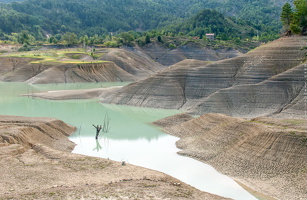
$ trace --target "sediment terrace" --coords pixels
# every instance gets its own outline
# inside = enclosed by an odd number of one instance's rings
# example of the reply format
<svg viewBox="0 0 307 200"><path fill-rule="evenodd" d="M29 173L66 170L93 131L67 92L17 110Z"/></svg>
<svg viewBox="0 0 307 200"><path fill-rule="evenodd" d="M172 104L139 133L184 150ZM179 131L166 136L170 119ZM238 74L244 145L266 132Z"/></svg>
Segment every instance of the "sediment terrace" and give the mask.
<svg viewBox="0 0 307 200"><path fill-rule="evenodd" d="M193 65L188 66L187 59L182 67L172 67L146 79L134 83L124 87L120 90L111 95L103 96L102 102L107 103L123 104L137 106L180 109L188 110L194 114L203 114L209 112L218 112L228 114L235 116L252 117L263 115L277 114L282 111L294 101L300 102L302 98L301 93L304 83L303 70L306 64L302 64L306 59L307 47L307 37L285 37L259 47L244 55L237 57L211 63L190 61ZM292 110L288 109L288 117L295 114L300 105L296 107L292 106ZM277 99L277 102L270 103L270 101ZM299 117L304 117L302 114L298 114ZM181 65L178 62L175 66ZM237 105L233 105L236 101Z"/></svg>
<svg viewBox="0 0 307 200"><path fill-rule="evenodd" d="M307 162L307 120L281 119L276 119L261 117L248 120L241 118L236 118L221 114L206 114L194 119L187 120L189 116L182 114L176 116L170 117L154 123L160 126L165 127L165 131L180 138L176 145L183 150L178 153L180 154L192 157L214 166L217 170L237 180L255 190L277 199L288 200L307 199L306 192L307 188L306 183L307 174L306 170Z"/></svg>

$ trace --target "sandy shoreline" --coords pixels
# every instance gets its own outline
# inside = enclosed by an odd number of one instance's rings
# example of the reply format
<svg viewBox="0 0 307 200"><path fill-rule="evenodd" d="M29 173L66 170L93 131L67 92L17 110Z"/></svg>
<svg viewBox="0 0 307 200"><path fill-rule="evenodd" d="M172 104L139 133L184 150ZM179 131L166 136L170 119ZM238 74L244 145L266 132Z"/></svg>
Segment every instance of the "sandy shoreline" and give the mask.
<svg viewBox="0 0 307 200"><path fill-rule="evenodd" d="M114 87L102 88L87 89L69 90L57 90L51 91L39 92L30 94L26 94L22 95L25 96L39 98L51 100L56 100L83 99L90 99L99 98L99 96L103 93L113 92L123 87L121 86L112 86Z"/></svg>

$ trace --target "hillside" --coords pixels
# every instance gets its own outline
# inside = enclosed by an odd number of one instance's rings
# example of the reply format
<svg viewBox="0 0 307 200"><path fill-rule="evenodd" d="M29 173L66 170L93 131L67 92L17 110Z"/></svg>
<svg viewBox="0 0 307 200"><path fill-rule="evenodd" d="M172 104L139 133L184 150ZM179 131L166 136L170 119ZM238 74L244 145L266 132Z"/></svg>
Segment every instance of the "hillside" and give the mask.
<svg viewBox="0 0 307 200"><path fill-rule="evenodd" d="M164 131L181 138L176 144L181 150L179 154L195 158L211 165L221 172L248 186L257 191L281 200L289 200L306 199L306 169L307 159L306 155L307 121L305 120L274 119L261 117L250 120L232 117L221 114L208 114L192 119L185 115L179 115L160 120L154 123L167 129Z"/></svg>
<svg viewBox="0 0 307 200"><path fill-rule="evenodd" d="M191 17L205 8L218 10L223 14L232 18L238 24L244 24L247 18L249 25L257 25L256 29L266 34L277 33L281 27L279 20L282 5L287 0L272 0L268 1L262 0L253 1L253 3L245 3L245 1L236 1L232 0L226 1L212 0L208 1L194 0L179 0L175 1L159 0L130 0L126 1L120 0L88 0L84 1L78 0L69 0L65 1L57 0L26 0L28 1L16 2L0 5L0 22L1 32L8 34L24 30L28 30L37 38L47 35L69 32L73 32L81 36L86 34L91 36L110 32L136 30L140 30L144 31L179 22Z"/></svg>
<svg viewBox="0 0 307 200"><path fill-rule="evenodd" d="M295 97L302 99L302 95L299 95L303 88L304 82L303 71L304 65L299 65L306 60L307 44L307 37L285 37L261 46L254 50L241 56L211 63L199 62L195 65L188 66L187 64L182 67L172 67L146 79L126 86L114 94L106 96L102 96L102 102L138 106L164 108L184 109L195 114L203 114L209 112L218 112L237 116L252 117L261 115L276 114L285 108L294 100L301 101ZM297 113L293 109L292 113Z"/></svg>

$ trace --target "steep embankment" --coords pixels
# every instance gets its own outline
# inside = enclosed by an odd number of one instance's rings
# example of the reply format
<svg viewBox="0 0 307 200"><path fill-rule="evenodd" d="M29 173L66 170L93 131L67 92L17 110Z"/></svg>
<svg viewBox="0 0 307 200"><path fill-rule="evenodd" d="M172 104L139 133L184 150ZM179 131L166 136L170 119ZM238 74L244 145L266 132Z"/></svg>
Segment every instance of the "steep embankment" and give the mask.
<svg viewBox="0 0 307 200"><path fill-rule="evenodd" d="M43 62L33 63L36 59L29 58L15 57L1 57L0 76L0 80L8 82L17 82L40 83L62 83L85 82L98 82L133 81L137 80L137 78L126 72L113 63L112 62L96 63L95 62L91 63L84 64L82 63L78 64L70 63L64 64L58 63L45 63Z"/></svg>
<svg viewBox="0 0 307 200"><path fill-rule="evenodd" d="M302 70L305 65L300 65L306 58L307 48L307 37L285 37L264 45L244 55L234 58L215 62L210 64L198 62L197 65L171 68L149 78L129 85L111 95L103 96L103 102L121 104L149 107L184 109L190 109L190 112L201 114L208 112L207 109L208 101L213 105L209 112L220 112L240 116L251 117L255 116L254 111L257 110L256 116L275 113L279 112L295 99L301 101L295 97L302 98L299 94L304 81ZM255 96L266 93L269 88L270 100L281 98L275 105L266 104L262 107L267 109L258 110L263 101ZM233 102L238 102L238 107L233 106ZM222 92L226 94L221 97L217 95ZM273 96L281 92L285 95ZM263 85L260 90L258 85Z"/></svg>
<svg viewBox="0 0 307 200"><path fill-rule="evenodd" d="M92 56L87 52L81 51L77 49L59 49L55 50L44 47L41 51L26 52L11 54L13 53L7 53L0 57L0 81L12 82L45 83L62 83L85 82L116 82L120 81L127 82L131 82L148 77L149 76L164 68L163 66L153 60L145 54L139 51L132 51L128 49L103 49L98 48L93 55L97 60L93 60Z"/></svg>
<svg viewBox="0 0 307 200"><path fill-rule="evenodd" d="M290 200L307 198L306 193L307 187L305 181L307 177L306 169L307 161L307 148L306 144L307 140L307 120L280 120L262 117L249 120L227 116L222 114L206 114L194 119L180 123L176 123L172 126L166 126L165 131L181 138L176 144L181 149L180 154L190 156L210 164L223 173L230 176L255 190L278 199ZM182 121L182 116L174 117L162 120L155 123L164 126L170 124L175 121Z"/></svg>
<svg viewBox="0 0 307 200"><path fill-rule="evenodd" d="M213 112L218 113L222 113L233 116L246 117L254 117L266 115L273 115L280 112L284 113L277 116L282 116L290 118L305 118L305 112L304 95L303 97L305 82L304 68L307 68L307 64L302 64L285 72L275 76L258 84L242 85L234 86L226 89L222 89L211 95L202 102L188 110L195 114L201 114Z"/></svg>
<svg viewBox="0 0 307 200"><path fill-rule="evenodd" d="M33 199L107 199L195 199L224 200L225 198L199 191L169 176L159 172L135 166L129 164L123 165L120 163L105 159L91 157L69 153L75 145L66 138L76 129L59 120L48 118L32 118L0 115L0 166L1 170L0 177L0 199L16 199L20 200Z"/></svg>

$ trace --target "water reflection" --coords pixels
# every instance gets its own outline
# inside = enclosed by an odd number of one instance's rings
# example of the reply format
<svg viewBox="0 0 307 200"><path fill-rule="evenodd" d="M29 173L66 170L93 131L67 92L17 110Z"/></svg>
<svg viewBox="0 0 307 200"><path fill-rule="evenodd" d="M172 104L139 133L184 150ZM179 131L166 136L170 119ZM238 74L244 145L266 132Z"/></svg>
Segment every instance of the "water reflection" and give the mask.
<svg viewBox="0 0 307 200"><path fill-rule="evenodd" d="M96 147L92 150L95 151L99 152L102 148L100 144L98 139L94 139L96 140Z"/></svg>

